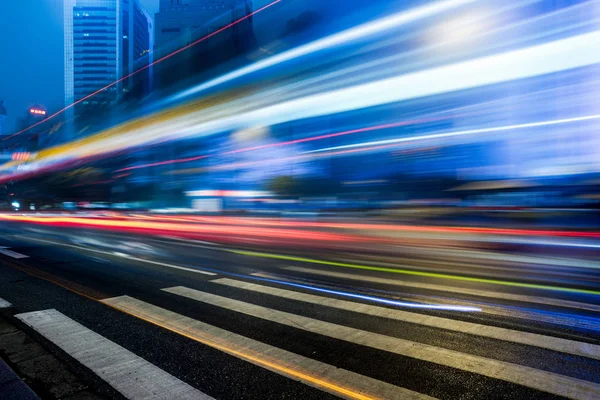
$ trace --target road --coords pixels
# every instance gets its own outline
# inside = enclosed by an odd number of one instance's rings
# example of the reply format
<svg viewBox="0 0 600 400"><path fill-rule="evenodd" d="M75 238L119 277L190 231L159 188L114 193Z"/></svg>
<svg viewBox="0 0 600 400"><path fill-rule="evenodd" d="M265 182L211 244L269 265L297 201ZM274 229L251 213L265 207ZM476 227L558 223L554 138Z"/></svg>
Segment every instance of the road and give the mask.
<svg viewBox="0 0 600 400"><path fill-rule="evenodd" d="M189 229L177 235L151 225L152 231L115 229L114 221L174 223L173 217L139 216L90 219L111 221L111 227L94 225L85 219L79 227L71 221L3 221L0 244L0 298L11 303L18 318L105 394L115 398L320 399L341 397L355 399L465 399L600 398L600 283L597 235L590 233L486 231L383 227L375 224L307 223L246 219L180 220ZM202 229L202 239L185 234Z"/></svg>

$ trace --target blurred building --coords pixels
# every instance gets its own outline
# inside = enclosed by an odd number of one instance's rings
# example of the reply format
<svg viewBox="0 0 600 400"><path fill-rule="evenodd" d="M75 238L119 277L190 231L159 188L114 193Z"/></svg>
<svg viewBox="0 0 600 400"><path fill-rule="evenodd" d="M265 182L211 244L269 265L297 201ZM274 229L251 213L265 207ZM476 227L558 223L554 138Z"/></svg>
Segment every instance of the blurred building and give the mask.
<svg viewBox="0 0 600 400"><path fill-rule="evenodd" d="M36 152L39 148L39 138L45 134L48 128L45 124L40 124L17 136L10 136L3 140L3 145L7 151L13 154L17 154L18 159L23 159L25 153L30 152ZM21 117L17 118L16 127L18 132L32 126L45 119L48 114L46 108L38 104L34 104L27 108L27 109Z"/></svg>
<svg viewBox="0 0 600 400"><path fill-rule="evenodd" d="M8 133L8 130L6 126L7 112L7 111L4 105L4 101L0 99L0 135L4 135Z"/></svg>
<svg viewBox="0 0 600 400"><path fill-rule="evenodd" d="M155 36L154 55L155 59L163 58L171 53L229 25L233 22L249 15L253 11L252 0L161 0L159 11L155 16ZM223 64L256 47L256 41L253 30L252 18L248 17L202 43L198 43L158 66L159 71L155 73L154 84L156 89L178 89L194 84L195 79L203 80L207 79L212 68L222 68Z"/></svg>
<svg viewBox="0 0 600 400"><path fill-rule="evenodd" d="M64 45L65 75L65 105L69 105L80 100L140 68L140 61L147 63L151 62L150 52L153 46L152 27L152 20L141 4L139 0L64 0ZM78 116L77 120L83 120L86 113L93 113L102 108L111 107L129 88L129 82L123 81L85 100L68 110L66 120L72 120L74 116ZM70 135L75 134L82 128L75 125L71 130Z"/></svg>
<svg viewBox="0 0 600 400"><path fill-rule="evenodd" d="M156 25L155 40L155 48L158 49L174 41L184 40L189 43L201 36L216 30L223 26L222 22L226 19L230 22L250 13L252 9L252 2L248 0L160 0L159 12L155 16Z"/></svg>

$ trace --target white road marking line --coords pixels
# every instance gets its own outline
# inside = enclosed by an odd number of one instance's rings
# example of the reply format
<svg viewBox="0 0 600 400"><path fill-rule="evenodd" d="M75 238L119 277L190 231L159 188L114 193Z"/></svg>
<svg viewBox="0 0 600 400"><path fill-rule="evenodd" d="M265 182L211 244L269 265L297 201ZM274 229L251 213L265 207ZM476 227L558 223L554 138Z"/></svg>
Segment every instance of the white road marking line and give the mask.
<svg viewBox="0 0 600 400"><path fill-rule="evenodd" d="M13 307L11 306L13 305L9 302L1 298L0 299L0 309L7 308Z"/></svg>
<svg viewBox="0 0 600 400"><path fill-rule="evenodd" d="M183 287L162 289L167 292L230 310L324 336L405 356L513 383L556 395L577 399L589 399L600 398L600 385L595 383L511 363L487 358L393 337L335 324L244 302Z"/></svg>
<svg viewBox="0 0 600 400"><path fill-rule="evenodd" d="M324 276L360 281L365 281L390 285L408 287L471 295L481 297L518 301L521 302L542 304L570 308L600 312L600 305L591 304L559 299L515 294L509 293L487 291L476 289L472 289L442 285L400 280L394 277L385 278L322 270L300 267L294 267L288 266L280 268L286 270Z"/></svg>
<svg viewBox="0 0 600 400"><path fill-rule="evenodd" d="M2 254L16 259L29 258L29 256L9 250L5 249L0 249L0 254Z"/></svg>
<svg viewBox="0 0 600 400"><path fill-rule="evenodd" d="M193 319L127 296L102 300L102 302L114 308L187 337L231 355L279 374L344 398L355 399L370 399L374 397L385 399L431 399L431 397L380 381L299 355L281 349Z"/></svg>
<svg viewBox="0 0 600 400"><path fill-rule="evenodd" d="M592 344L531 333L438 317L343 300L288 290L224 278L210 281L214 283L289 299L380 317L464 333L516 343L528 345L600 360L600 346Z"/></svg>
<svg viewBox="0 0 600 400"><path fill-rule="evenodd" d="M182 270L195 273L213 276L215 276L218 274L212 272L191 268L176 265L144 259L128 255L123 255L125 256L120 256L130 260L137 261L150 264L162 266L174 269ZM114 257L116 254L112 252L99 250L80 246L57 242L41 239L35 238L31 238L15 235L15 237L27 240L31 240L65 247L74 248L81 250L112 256Z"/></svg>
<svg viewBox="0 0 600 400"><path fill-rule="evenodd" d="M15 316L66 352L70 356L91 370L127 398L132 400L161 399L189 399L208 400L212 398L164 371L122 347L85 327L55 310L48 310L19 314Z"/></svg>

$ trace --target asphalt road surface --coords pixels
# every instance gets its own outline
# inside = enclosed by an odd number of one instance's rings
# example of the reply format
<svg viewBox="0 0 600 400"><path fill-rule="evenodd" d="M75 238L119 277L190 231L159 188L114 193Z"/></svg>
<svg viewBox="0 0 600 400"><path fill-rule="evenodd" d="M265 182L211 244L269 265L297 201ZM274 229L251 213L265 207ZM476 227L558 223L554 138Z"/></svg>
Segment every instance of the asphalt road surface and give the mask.
<svg viewBox="0 0 600 400"><path fill-rule="evenodd" d="M72 227L57 227L3 222L0 247L0 297L13 305L18 319L102 392L114 398L145 399L323 399L340 397L354 399L475 399L600 398L600 265L594 240L570 239L558 245L555 239L511 237L501 241L478 241L480 235L458 238L452 232L417 235L390 234L401 242L372 243L328 250L326 246L273 247L268 243L224 243ZM365 238L379 237L366 226ZM226 234L243 235L232 225Z"/></svg>

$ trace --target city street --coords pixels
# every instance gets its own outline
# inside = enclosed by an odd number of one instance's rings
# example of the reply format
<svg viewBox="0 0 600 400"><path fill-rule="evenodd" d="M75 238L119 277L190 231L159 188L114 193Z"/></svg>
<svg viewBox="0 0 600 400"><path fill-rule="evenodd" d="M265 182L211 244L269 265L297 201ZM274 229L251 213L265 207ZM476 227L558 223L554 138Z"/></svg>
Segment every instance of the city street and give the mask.
<svg viewBox="0 0 600 400"><path fill-rule="evenodd" d="M455 0L0 0L0 281L0 400L244 400L379 399L507 400L554 399L600 400L600 15L600 0L555 1Z"/></svg>
<svg viewBox="0 0 600 400"><path fill-rule="evenodd" d="M189 217L136 216L73 217L109 221L172 223L177 218L192 231L210 227L240 239L237 243L192 239L173 235L21 222L5 223L0 245L0 297L12 305L11 313L49 349L107 397L253 399L311 398L392 399L422 398L463 399L600 398L600 298L598 240L592 232L557 232L550 238L528 232L464 233L414 226L411 233L383 232L363 221L363 229L356 223L293 221L265 219L211 217L201 224ZM324 234L322 241L338 234L337 251L311 247L304 235ZM261 243L264 224L280 232L285 244ZM347 243L354 237L371 244L368 252ZM290 231L302 238L295 247L291 245Z"/></svg>

